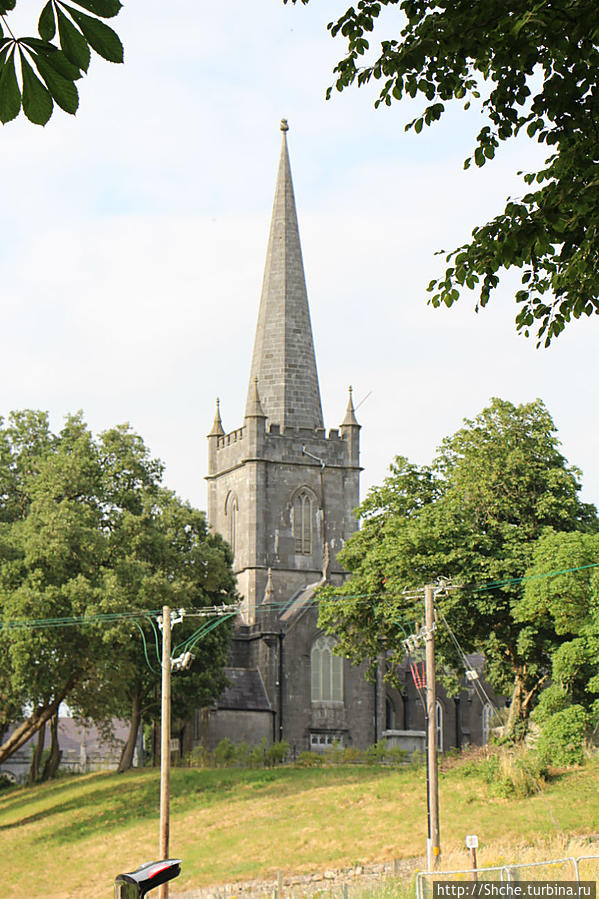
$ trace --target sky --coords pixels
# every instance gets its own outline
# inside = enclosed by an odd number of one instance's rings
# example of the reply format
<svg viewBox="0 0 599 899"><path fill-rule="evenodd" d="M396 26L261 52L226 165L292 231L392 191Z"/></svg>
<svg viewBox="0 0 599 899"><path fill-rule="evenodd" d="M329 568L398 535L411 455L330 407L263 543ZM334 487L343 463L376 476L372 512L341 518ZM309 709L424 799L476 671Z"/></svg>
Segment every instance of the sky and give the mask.
<svg viewBox="0 0 599 899"><path fill-rule="evenodd" d="M284 6L282 1L129 0L113 23L125 46L125 65L115 66L94 56L89 75L79 82L80 108L75 118L56 110L45 129L29 124L22 116L0 132L3 169L0 244L3 313L0 348L0 416L21 408L47 409L57 430L67 414L81 410L94 433L127 421L165 465L165 484L195 505L205 509L206 438L219 396L225 431L242 425L281 136L279 120L290 120L289 145L326 427L338 427L344 416L348 385L353 385L362 442L362 494L382 480L397 453L421 465L430 462L439 443L485 407L494 395L518 404L542 398L555 420L565 457L583 471L583 499L599 504L599 433L596 376L597 318L572 323L550 348L541 350L514 330L516 278L508 275L488 308L475 315L473 298L465 297L451 310L427 306L427 282L443 273L443 257L434 254L466 242L472 229L501 211L506 198L524 192L517 171L536 168L539 149L525 139L505 147L485 169L462 171L481 123L480 113L451 109L443 122L416 135L403 129L421 107L415 102L374 110L375 85L324 98L334 64L343 54L343 43L327 34L326 23L346 9L343 0L315 0L307 6ZM24 33L33 33L42 1L22 0L10 21ZM398 34L397 10L387 10L380 37Z"/></svg>

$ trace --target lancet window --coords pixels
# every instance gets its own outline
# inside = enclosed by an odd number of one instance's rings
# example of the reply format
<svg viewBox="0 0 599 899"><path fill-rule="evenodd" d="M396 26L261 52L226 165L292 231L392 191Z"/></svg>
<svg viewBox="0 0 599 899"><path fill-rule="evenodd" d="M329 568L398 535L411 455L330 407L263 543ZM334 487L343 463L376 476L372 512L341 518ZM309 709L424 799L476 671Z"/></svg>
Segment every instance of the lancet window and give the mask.
<svg viewBox="0 0 599 899"><path fill-rule="evenodd" d="M239 509L237 497L233 494L228 494L225 509L228 520L227 536L234 555L235 555L236 551L238 520L238 515Z"/></svg>
<svg viewBox="0 0 599 899"><path fill-rule="evenodd" d="M344 687L343 682L343 659L332 651L337 641L332 637L322 635L315 640L311 652L311 697L313 702L343 702Z"/></svg>
<svg viewBox="0 0 599 899"><path fill-rule="evenodd" d="M292 532L295 539L295 550L296 554L310 555L313 551L314 529L314 504L312 496L305 488L298 492L293 501L292 516Z"/></svg>

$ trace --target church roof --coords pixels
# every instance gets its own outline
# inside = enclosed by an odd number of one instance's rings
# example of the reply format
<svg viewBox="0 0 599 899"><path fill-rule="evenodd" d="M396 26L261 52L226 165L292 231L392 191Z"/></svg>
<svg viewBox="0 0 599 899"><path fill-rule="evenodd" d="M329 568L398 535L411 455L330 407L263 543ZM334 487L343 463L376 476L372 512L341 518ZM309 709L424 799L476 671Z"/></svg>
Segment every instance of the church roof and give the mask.
<svg viewBox="0 0 599 899"><path fill-rule="evenodd" d="M272 711L260 673L257 669L249 669L234 667L225 667L224 672L230 683L219 699L217 705L218 709L256 711Z"/></svg>
<svg viewBox="0 0 599 899"><path fill-rule="evenodd" d="M287 121L282 119L283 137L275 193L251 370L248 395L248 411L253 404L255 379L258 379L262 407L269 422L285 427L323 428L323 419L296 210L287 143Z"/></svg>

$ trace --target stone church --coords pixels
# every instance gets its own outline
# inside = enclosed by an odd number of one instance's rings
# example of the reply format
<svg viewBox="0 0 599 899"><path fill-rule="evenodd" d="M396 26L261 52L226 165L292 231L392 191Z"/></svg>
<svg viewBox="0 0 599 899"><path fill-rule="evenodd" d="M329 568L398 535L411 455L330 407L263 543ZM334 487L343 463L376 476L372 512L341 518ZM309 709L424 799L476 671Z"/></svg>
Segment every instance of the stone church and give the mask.
<svg viewBox="0 0 599 899"><path fill-rule="evenodd" d="M416 688L406 675L404 691L391 690L379 675L373 684L365 679L364 670L333 654L334 639L319 630L314 593L321 582L340 584L346 575L335 557L358 525L352 511L359 505L360 433L351 394L340 427L325 430L287 143L287 122L281 121L282 142L244 419L236 430L224 431L219 405L208 438L208 521L231 544L242 608L235 630L226 674L230 684L214 708L204 710L196 716L195 739L212 749L225 736L236 742L287 741L295 752L324 750L335 742L363 749L385 736L397 738L406 748L422 748L424 722ZM457 701L441 695L438 707L438 737L441 748L484 739L481 703L467 691Z"/></svg>

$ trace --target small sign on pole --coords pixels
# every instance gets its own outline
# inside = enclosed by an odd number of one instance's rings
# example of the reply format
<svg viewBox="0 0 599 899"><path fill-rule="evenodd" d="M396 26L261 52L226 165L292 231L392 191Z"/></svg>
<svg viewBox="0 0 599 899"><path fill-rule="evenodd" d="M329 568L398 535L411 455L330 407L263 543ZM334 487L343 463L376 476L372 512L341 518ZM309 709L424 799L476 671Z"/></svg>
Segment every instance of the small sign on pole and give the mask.
<svg viewBox="0 0 599 899"><path fill-rule="evenodd" d="M476 850L478 847L478 839L477 835L472 834L470 835L466 835L466 847L470 850L472 871L472 880L476 882L477 880L477 865Z"/></svg>

